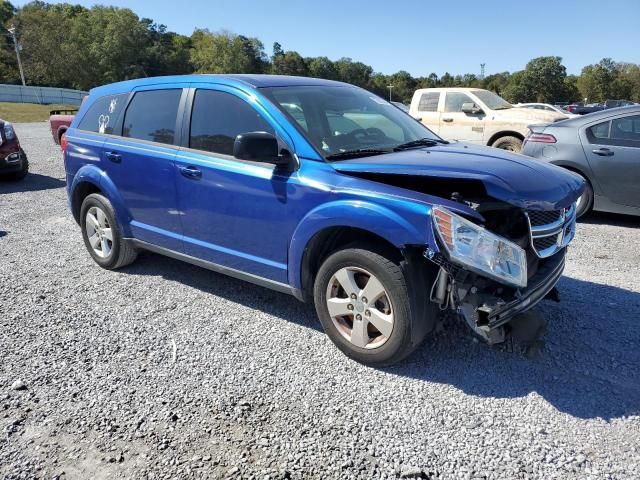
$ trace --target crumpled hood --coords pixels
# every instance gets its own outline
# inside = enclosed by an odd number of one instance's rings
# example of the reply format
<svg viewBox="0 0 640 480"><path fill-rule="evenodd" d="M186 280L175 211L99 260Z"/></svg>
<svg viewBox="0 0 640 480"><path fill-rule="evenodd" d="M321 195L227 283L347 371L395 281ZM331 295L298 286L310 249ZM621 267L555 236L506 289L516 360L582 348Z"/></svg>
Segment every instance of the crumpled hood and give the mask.
<svg viewBox="0 0 640 480"><path fill-rule="evenodd" d="M474 179L482 182L488 195L494 198L524 209L541 210L554 210L570 206L581 194L584 188L584 181L578 176L564 169L536 159L492 148L455 142L426 148L415 149L363 158L337 161L330 164L338 171L347 174L356 172L396 175L408 175L424 177L427 182L429 177L441 179Z"/></svg>

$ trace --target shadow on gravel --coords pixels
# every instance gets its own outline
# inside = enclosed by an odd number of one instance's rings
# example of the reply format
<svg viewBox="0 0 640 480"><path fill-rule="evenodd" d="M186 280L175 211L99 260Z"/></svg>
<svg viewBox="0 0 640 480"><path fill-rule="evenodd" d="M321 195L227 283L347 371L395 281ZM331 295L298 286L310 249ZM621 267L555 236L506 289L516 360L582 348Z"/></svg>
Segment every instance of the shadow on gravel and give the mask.
<svg viewBox="0 0 640 480"><path fill-rule="evenodd" d="M580 223L599 225L605 225L636 228L640 228L640 216L625 215L601 212L592 212L579 220Z"/></svg>
<svg viewBox="0 0 640 480"><path fill-rule="evenodd" d="M63 181L49 176L34 173L30 173L23 179L18 181L0 180L0 194L16 193L21 192L29 192L53 189L62 188L67 184Z"/></svg>
<svg viewBox="0 0 640 480"><path fill-rule="evenodd" d="M0 238L4 237L4 236L8 235L8 232L3 230L0 230Z"/></svg>
<svg viewBox="0 0 640 480"><path fill-rule="evenodd" d="M135 263L118 271L126 274L159 276L200 290L206 293L258 310L287 321L292 321L302 326L316 330L323 331L317 318L313 306L309 304L303 304L290 295L281 293L199 267L167 257L148 252L142 252Z"/></svg>
<svg viewBox="0 0 640 480"><path fill-rule="evenodd" d="M640 413L640 376L637 371L640 361L640 294L620 288L563 277L559 285L562 297L561 304L545 301L538 307L547 319L546 342L543 359L539 361L529 360L519 353L507 351L505 347L490 347L473 342L463 329L455 329L427 340L421 349L405 363L388 369L389 373L451 385L470 395L495 398L498 405L501 398L514 398L536 393L560 411L579 418L589 419L594 418L611 419Z"/></svg>
<svg viewBox="0 0 640 480"><path fill-rule="evenodd" d="M399 365L385 369L387 373L426 381L452 385L470 395L499 399L523 397L533 393L538 394L558 410L578 418L597 418L610 419L640 413L640 376L637 369L640 363L640 294L619 288L563 277L559 285L562 297L562 303L544 302L539 307L547 320L546 344L542 361L533 361L502 346L491 347L474 342L466 327L457 322L442 333L429 337L417 352ZM120 271L127 274L160 276L168 280L182 283L210 294L316 330L321 330L312 305L302 304L292 297L156 254L144 252L134 264Z"/></svg>

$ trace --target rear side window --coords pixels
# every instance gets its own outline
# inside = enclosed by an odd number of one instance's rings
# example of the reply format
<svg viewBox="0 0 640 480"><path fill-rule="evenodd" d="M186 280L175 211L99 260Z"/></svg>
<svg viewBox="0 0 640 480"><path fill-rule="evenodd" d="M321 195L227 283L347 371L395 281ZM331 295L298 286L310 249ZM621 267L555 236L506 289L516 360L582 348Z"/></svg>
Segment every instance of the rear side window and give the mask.
<svg viewBox="0 0 640 480"><path fill-rule="evenodd" d="M593 126L588 129L588 133L589 139L592 143L595 141L602 139L609 139L609 132L610 122L607 121Z"/></svg>
<svg viewBox="0 0 640 480"><path fill-rule="evenodd" d="M123 136L143 140L167 144L174 144L177 114L182 91L181 89L168 89L166 90L154 90L139 92L135 94L126 111L124 119Z"/></svg>
<svg viewBox="0 0 640 480"><path fill-rule="evenodd" d="M91 132L109 134L114 134L113 129L117 122L119 117L125 106L128 94L113 95L100 97L91 105L78 125L77 129Z"/></svg>
<svg viewBox="0 0 640 480"><path fill-rule="evenodd" d="M237 135L250 132L260 131L275 134L274 130L270 125L256 110L243 100L229 93L210 90L197 90L195 96L192 110L190 138L190 148L227 155L233 155L233 145Z"/></svg>
<svg viewBox="0 0 640 480"><path fill-rule="evenodd" d="M435 112L437 111L440 93L438 92L431 92L427 93L423 93L420 99L418 106L418 111L423 112Z"/></svg>

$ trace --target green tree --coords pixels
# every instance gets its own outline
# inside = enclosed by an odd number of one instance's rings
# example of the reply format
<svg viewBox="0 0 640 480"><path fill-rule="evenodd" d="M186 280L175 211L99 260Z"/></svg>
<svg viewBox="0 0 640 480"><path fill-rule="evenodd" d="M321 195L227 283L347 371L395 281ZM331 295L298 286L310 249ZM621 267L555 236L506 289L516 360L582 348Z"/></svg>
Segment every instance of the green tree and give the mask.
<svg viewBox="0 0 640 480"><path fill-rule="evenodd" d="M13 44L8 34L0 36L0 83L18 83L20 79L15 56ZM8 0L0 0L0 29L4 31L11 25L11 21L16 13L16 9Z"/></svg>
<svg viewBox="0 0 640 480"><path fill-rule="evenodd" d="M560 100L564 100L566 96L566 87L565 82L566 76L566 69L562 62L561 57L553 56L539 57L528 62L521 78L521 92L525 95L523 100L550 103Z"/></svg>
<svg viewBox="0 0 640 480"><path fill-rule="evenodd" d="M258 39L245 37L227 32L213 33L206 29L196 29L191 38L191 61L196 72L203 73L260 73L264 71L267 60L263 44Z"/></svg>
<svg viewBox="0 0 640 480"><path fill-rule="evenodd" d="M292 51L287 51L286 53L282 53L274 56L272 61L271 70L273 74L285 75L308 76L309 72L308 66L302 56L298 52Z"/></svg>
<svg viewBox="0 0 640 480"><path fill-rule="evenodd" d="M614 85L619 74L616 63L611 58L604 58L597 64L584 67L578 80L577 85L582 97L587 98L589 102L601 102L615 97Z"/></svg>
<svg viewBox="0 0 640 480"><path fill-rule="evenodd" d="M353 84L365 88L369 86L370 79L373 73L373 69L369 66L361 62L355 62L350 58L342 58L334 63L338 79L341 81Z"/></svg>
<svg viewBox="0 0 640 480"><path fill-rule="evenodd" d="M309 76L317 78L321 78L325 79L336 80L338 76L334 63L329 58L320 56L322 57L309 58L305 59L308 66Z"/></svg>

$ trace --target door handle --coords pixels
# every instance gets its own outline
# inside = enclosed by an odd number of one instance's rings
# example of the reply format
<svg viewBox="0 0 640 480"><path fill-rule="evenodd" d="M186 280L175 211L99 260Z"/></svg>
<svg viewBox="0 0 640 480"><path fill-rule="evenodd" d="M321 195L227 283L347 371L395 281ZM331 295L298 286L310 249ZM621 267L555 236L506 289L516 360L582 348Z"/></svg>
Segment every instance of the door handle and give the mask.
<svg viewBox="0 0 640 480"><path fill-rule="evenodd" d="M613 156L614 154L614 152L607 148L601 148L599 149L593 149L592 152L597 155L602 156Z"/></svg>
<svg viewBox="0 0 640 480"><path fill-rule="evenodd" d="M107 159L115 163L119 163L123 160L122 159L121 155L116 152L106 152L106 154L105 155Z"/></svg>
<svg viewBox="0 0 640 480"><path fill-rule="evenodd" d="M453 118L448 118L448 117L446 118L442 118L443 121L448 123L453 122Z"/></svg>
<svg viewBox="0 0 640 480"><path fill-rule="evenodd" d="M200 170L193 166L178 166L179 170L182 175L188 178L192 179L196 179L201 178L202 174Z"/></svg>

